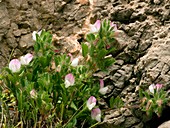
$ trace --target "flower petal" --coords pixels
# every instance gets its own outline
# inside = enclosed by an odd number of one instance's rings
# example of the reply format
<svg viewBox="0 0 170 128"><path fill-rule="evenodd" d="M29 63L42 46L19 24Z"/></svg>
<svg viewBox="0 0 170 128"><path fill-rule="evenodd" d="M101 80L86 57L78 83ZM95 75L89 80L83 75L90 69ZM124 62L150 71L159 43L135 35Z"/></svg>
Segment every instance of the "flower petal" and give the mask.
<svg viewBox="0 0 170 128"><path fill-rule="evenodd" d="M151 84L149 87L149 91L154 94L155 84Z"/></svg>
<svg viewBox="0 0 170 128"><path fill-rule="evenodd" d="M162 84L156 84L155 86L157 90L157 91L161 89L163 86Z"/></svg>
<svg viewBox="0 0 170 128"><path fill-rule="evenodd" d="M95 108L91 111L91 115L92 119L97 120L95 121L101 122L101 110L99 108Z"/></svg>
<svg viewBox="0 0 170 128"><path fill-rule="evenodd" d="M101 21L99 20L97 20L94 25L97 30L99 30L101 25Z"/></svg>
<svg viewBox="0 0 170 128"><path fill-rule="evenodd" d="M104 86L104 80L102 79L98 80L100 81L100 88L103 88Z"/></svg>
<svg viewBox="0 0 170 128"><path fill-rule="evenodd" d="M106 94L108 89L110 89L108 87L104 87L99 89L99 93L102 93L100 94L105 95Z"/></svg>
<svg viewBox="0 0 170 128"><path fill-rule="evenodd" d="M29 53L28 52L25 56L21 56L20 59L21 64L24 65L28 65L31 61L33 59L33 55Z"/></svg>
<svg viewBox="0 0 170 128"><path fill-rule="evenodd" d="M87 106L90 111L93 107L95 107L97 99L96 101L96 98L93 96L92 96L88 99L87 104Z"/></svg>
<svg viewBox="0 0 170 128"><path fill-rule="evenodd" d="M97 20L94 24L90 24L89 26L90 30L90 33L96 33L100 30L100 26L101 24L100 20Z"/></svg>
<svg viewBox="0 0 170 128"><path fill-rule="evenodd" d="M76 67L78 65L79 59L80 58L76 58L72 60L71 66Z"/></svg>
<svg viewBox="0 0 170 128"><path fill-rule="evenodd" d="M32 89L30 92L31 99L32 98L37 98L37 93L35 89Z"/></svg>
<svg viewBox="0 0 170 128"><path fill-rule="evenodd" d="M32 38L35 42L36 40L36 35L37 33L40 37L42 30L38 32L37 31L33 31L32 36Z"/></svg>
<svg viewBox="0 0 170 128"><path fill-rule="evenodd" d="M18 72L20 70L21 66L21 64L19 60L18 59L14 59L10 61L9 65L9 69L13 72Z"/></svg>
<svg viewBox="0 0 170 128"><path fill-rule="evenodd" d="M115 31L119 30L117 29L117 25L111 22L110 24L111 28L112 26L114 31Z"/></svg>
<svg viewBox="0 0 170 128"><path fill-rule="evenodd" d="M70 73L66 75L65 78L65 87L68 88L69 86L73 86L75 82L75 79L72 73Z"/></svg>

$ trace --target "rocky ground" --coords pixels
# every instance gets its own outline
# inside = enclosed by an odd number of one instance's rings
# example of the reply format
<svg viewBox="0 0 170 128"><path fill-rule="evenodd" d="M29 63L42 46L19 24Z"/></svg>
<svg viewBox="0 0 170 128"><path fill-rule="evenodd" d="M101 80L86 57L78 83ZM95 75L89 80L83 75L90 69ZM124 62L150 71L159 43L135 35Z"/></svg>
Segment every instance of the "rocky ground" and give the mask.
<svg viewBox="0 0 170 128"><path fill-rule="evenodd" d="M10 58L14 58L33 50L33 46L34 42L32 40L31 33L36 30L45 29L51 31L51 33L55 34L55 40L54 44L63 46L66 51L74 53L79 50L79 42L83 41L84 33L82 29L86 28L87 22L94 23L96 19L102 19L106 18L112 21L118 25L119 33L116 38L117 42L116 46L117 50L112 54L116 59L116 63L109 69L109 73L105 74L95 74L100 77L104 78L110 87L110 91L107 96L106 99L112 96L120 96L124 100L128 107L118 110L112 110L106 111L104 121L105 122L102 127L118 127L118 126L126 128L141 128L147 126L143 120L144 114L134 107L132 112L129 106L138 105L138 92L137 90L138 86L148 86L153 83L162 83L168 90L170 87L170 14L170 0L88 0L20 0L1 0L0 5L0 69L7 64ZM103 102L102 102L107 109L107 102Z"/></svg>

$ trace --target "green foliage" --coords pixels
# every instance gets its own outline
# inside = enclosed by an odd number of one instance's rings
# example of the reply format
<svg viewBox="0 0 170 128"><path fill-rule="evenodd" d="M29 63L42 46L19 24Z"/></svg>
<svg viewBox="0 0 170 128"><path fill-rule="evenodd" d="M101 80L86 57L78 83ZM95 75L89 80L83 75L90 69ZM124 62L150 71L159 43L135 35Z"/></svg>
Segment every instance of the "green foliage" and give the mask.
<svg viewBox="0 0 170 128"><path fill-rule="evenodd" d="M109 101L110 107L111 108L119 108L123 107L124 103L121 99L120 97L115 97L117 98L111 97Z"/></svg>
<svg viewBox="0 0 170 128"><path fill-rule="evenodd" d="M150 117L152 117L153 113L157 114L158 117L160 117L162 113L163 108L166 106L169 101L168 94L168 92L164 91L164 89L163 88L157 89L155 87L154 92L154 93L142 90L141 88L139 91L139 96L141 100L141 104L140 106L141 110L146 112L146 114Z"/></svg>
<svg viewBox="0 0 170 128"><path fill-rule="evenodd" d="M103 70L112 64L113 64L114 60L112 57L105 57L110 54L113 48L107 49L106 46L110 44L110 42L114 38L109 36L112 34L112 29L109 21L104 21L98 34L88 34L86 40L90 43L90 47L86 44L82 44L82 54L86 61L81 65L75 67L71 66L70 57L65 54L61 54L55 55L54 50L52 43L52 35L48 32L42 31L41 35L36 34L36 41L34 47L34 57L32 61L27 65L23 65L18 73L14 73L7 67L3 69L3 73L0 77L1 86L0 95L1 96L0 101L1 107L0 112L5 114L1 116L4 117L1 121L4 125L8 124L8 127L33 127L42 126L61 127L72 128L80 124L76 122L83 121L90 126L93 121L91 121L90 113L86 106L86 102L90 96L95 96L98 100L101 96L98 94L99 86L99 82L97 83L95 79L91 76L94 72L100 69ZM65 85L66 83L65 76L70 73L73 75L75 79L74 85L70 86L67 89ZM109 102L112 104L116 104L116 106L122 103L118 101L118 97L114 100ZM89 60L86 59L90 56ZM14 113L15 115L10 114Z"/></svg>
<svg viewBox="0 0 170 128"><path fill-rule="evenodd" d="M83 57L87 58L88 63L89 65L89 69L94 71L101 70L105 70L115 62L114 58L110 56L108 57L105 56L112 54L111 53L116 49L112 46L113 40L114 42L114 37L112 36L114 33L112 26L111 25L110 26L111 22L107 20L104 20L101 24L99 32L96 34L91 33L86 36L86 40L87 40L90 46L89 47L85 44L82 44L82 53ZM88 56L89 54L90 58L89 59Z"/></svg>

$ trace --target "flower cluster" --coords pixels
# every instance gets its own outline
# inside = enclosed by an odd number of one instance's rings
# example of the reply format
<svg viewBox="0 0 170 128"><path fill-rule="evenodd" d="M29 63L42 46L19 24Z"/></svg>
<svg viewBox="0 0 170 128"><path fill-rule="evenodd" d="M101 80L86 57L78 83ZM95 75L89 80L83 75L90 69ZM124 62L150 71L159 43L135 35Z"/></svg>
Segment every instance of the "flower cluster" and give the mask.
<svg viewBox="0 0 170 128"><path fill-rule="evenodd" d="M2 77L4 84L3 90L6 86L15 97L15 108L14 113L18 113L16 117L11 117L11 115L4 115L8 117L13 120L14 124L11 125L11 127L15 126L20 122L24 122L23 126L34 127L38 127L35 125L42 125L58 127L76 127L79 125L77 122L83 121L89 126L95 122L98 124L102 121L102 113L97 104L97 100L108 93L108 86L106 86L103 79L100 79L98 83L95 81L99 79L93 78L93 73L99 70L105 70L112 65L115 60L112 56L108 56L114 49L112 45L114 39L113 34L117 29L116 25L109 21L104 20L103 22L97 20L95 24L89 24L90 31L85 40L90 44L86 46L86 43L82 43L82 56L73 57L73 55L61 53L57 51L57 55L55 48L52 43L52 34L43 30L38 32L36 31L33 32L32 37L35 42L34 47L34 57L32 54L28 53L22 56L18 59L12 59L9 64L9 67L4 70L5 71ZM1 101L6 104L6 101ZM30 120L32 121L30 124Z"/></svg>
<svg viewBox="0 0 170 128"><path fill-rule="evenodd" d="M89 27L89 32L86 39L87 43L82 43L82 54L83 56L86 60L89 65L90 70L91 70L95 71L99 69L104 70L113 64L115 60L113 58L111 54L115 49L114 44L115 40L114 38L115 34L117 31L117 26L111 22L107 20L105 20L102 22L99 20L97 20L94 24L90 24Z"/></svg>
<svg viewBox="0 0 170 128"><path fill-rule="evenodd" d="M146 112L148 116L152 116L153 113L155 113L160 117L161 114L163 109L168 101L169 101L168 94L168 92L164 91L163 86L164 85L160 84L156 83L158 84L152 84L148 87L149 91L150 92L146 91L143 91L141 88L139 91L139 95L141 99L141 106L140 106L142 110Z"/></svg>
<svg viewBox="0 0 170 128"><path fill-rule="evenodd" d="M15 73L16 72L20 71L21 65L28 65L31 61L33 59L33 55L29 53L28 53L25 55L20 57L20 61L19 59L14 59L10 61L9 65L9 69L13 72Z"/></svg>
<svg viewBox="0 0 170 128"><path fill-rule="evenodd" d="M95 33L99 32L101 26L101 22L102 21L98 20L93 24L90 24L89 26L90 32L88 33ZM113 29L113 31L117 31L117 25L111 22L110 21L110 25Z"/></svg>
<svg viewBox="0 0 170 128"><path fill-rule="evenodd" d="M99 108L94 108L96 106L96 101L97 101L96 98L94 96L92 96L88 99L88 101L87 101L87 106L89 110L91 110L91 117L92 117L92 119L96 120L96 121L101 122L101 110ZM94 108L94 109L93 108Z"/></svg>
<svg viewBox="0 0 170 128"><path fill-rule="evenodd" d="M162 88L162 84L158 84L154 85L156 84L151 84L149 87L149 91L154 94L156 90L157 92Z"/></svg>

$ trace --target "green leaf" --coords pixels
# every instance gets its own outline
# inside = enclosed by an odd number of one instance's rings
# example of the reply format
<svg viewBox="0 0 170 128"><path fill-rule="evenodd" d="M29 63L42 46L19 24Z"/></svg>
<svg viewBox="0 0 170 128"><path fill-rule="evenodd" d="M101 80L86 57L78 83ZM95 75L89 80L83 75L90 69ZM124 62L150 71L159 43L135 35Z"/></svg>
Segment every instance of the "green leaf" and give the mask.
<svg viewBox="0 0 170 128"><path fill-rule="evenodd" d="M149 96L148 92L143 92L143 93L147 99L150 99L150 94Z"/></svg>
<svg viewBox="0 0 170 128"><path fill-rule="evenodd" d="M95 40L95 35L92 33L91 33L86 36L86 40L91 43Z"/></svg>
<svg viewBox="0 0 170 128"><path fill-rule="evenodd" d="M105 49L100 50L98 52L98 56L97 57L98 59L102 59L106 56L107 52L107 50Z"/></svg>
<svg viewBox="0 0 170 128"><path fill-rule="evenodd" d="M82 53L83 57L86 57L88 53L88 46L87 45L83 43L82 46Z"/></svg>
<svg viewBox="0 0 170 128"><path fill-rule="evenodd" d="M114 108L114 97L112 96L109 101L110 108Z"/></svg>
<svg viewBox="0 0 170 128"><path fill-rule="evenodd" d="M37 54L40 49L40 46L38 42L37 41L34 45L34 50Z"/></svg>
<svg viewBox="0 0 170 128"><path fill-rule="evenodd" d="M74 103L75 102L72 102L70 107L77 111L78 109Z"/></svg>
<svg viewBox="0 0 170 128"><path fill-rule="evenodd" d="M74 128L77 123L77 119L75 118L73 118L72 121L71 121L67 124L65 128Z"/></svg>
<svg viewBox="0 0 170 128"><path fill-rule="evenodd" d="M139 89L139 98L143 98L143 92L142 94L143 90L141 89Z"/></svg>
<svg viewBox="0 0 170 128"><path fill-rule="evenodd" d="M115 59L113 58L105 58L104 63L105 63L105 67L108 67L112 65L115 61Z"/></svg>
<svg viewBox="0 0 170 128"><path fill-rule="evenodd" d="M89 52L91 57L95 56L94 55L94 52L95 48L93 44L91 44L90 51Z"/></svg>

